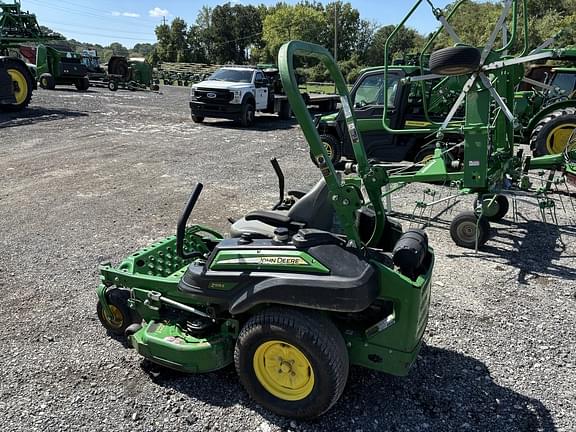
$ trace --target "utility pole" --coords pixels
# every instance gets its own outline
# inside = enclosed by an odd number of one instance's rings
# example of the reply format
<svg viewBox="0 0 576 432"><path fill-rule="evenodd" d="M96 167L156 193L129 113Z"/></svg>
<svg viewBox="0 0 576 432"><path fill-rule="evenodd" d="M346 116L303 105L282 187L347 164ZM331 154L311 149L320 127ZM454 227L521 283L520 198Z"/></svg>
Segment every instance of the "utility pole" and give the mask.
<svg viewBox="0 0 576 432"><path fill-rule="evenodd" d="M167 17L163 16L163 25L166 25L166 18Z"/></svg>
<svg viewBox="0 0 576 432"><path fill-rule="evenodd" d="M337 62L338 54L337 56L338 44L338 9L339 3L338 1L334 3L334 58L335 62Z"/></svg>

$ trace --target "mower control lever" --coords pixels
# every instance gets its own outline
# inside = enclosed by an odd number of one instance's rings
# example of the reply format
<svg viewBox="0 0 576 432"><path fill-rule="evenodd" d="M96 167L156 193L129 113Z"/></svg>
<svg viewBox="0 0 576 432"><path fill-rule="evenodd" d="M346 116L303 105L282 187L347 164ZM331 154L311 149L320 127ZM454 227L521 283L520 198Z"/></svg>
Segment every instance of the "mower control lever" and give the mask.
<svg viewBox="0 0 576 432"><path fill-rule="evenodd" d="M183 259L190 259L202 256L201 252L195 252L189 253L184 251L184 244L187 222L203 188L201 183L198 182L192 193L178 220L176 238L176 249L177 255Z"/></svg>
<svg viewBox="0 0 576 432"><path fill-rule="evenodd" d="M275 210L283 204L284 198L285 178L280 166L276 158L271 158L270 161L273 167L278 178L279 184L279 201L274 206L271 210Z"/></svg>

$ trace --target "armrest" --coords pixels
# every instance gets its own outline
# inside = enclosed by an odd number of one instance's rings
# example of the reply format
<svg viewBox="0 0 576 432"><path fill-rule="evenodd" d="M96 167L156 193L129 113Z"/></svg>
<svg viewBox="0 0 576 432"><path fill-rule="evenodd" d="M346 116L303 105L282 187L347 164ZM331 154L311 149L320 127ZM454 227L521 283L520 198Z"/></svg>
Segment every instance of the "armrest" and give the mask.
<svg viewBox="0 0 576 432"><path fill-rule="evenodd" d="M245 220L249 221L252 220L256 220L275 227L283 227L293 229L298 229L304 226L304 224L293 221L290 217L280 213L271 211L259 210L248 213L245 217Z"/></svg>

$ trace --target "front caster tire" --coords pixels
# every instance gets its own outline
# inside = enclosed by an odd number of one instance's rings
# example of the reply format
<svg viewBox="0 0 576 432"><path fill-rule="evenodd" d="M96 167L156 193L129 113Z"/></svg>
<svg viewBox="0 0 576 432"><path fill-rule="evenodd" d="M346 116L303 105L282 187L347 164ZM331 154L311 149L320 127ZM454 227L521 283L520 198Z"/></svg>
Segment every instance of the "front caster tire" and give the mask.
<svg viewBox="0 0 576 432"><path fill-rule="evenodd" d="M318 417L332 407L341 396L347 380L349 365L348 353L342 336L331 321L317 312L280 308L270 308L259 313L251 318L242 329L236 344L234 355L235 365L241 382L251 397L266 409L283 416L300 419L308 419Z"/></svg>
<svg viewBox="0 0 576 432"><path fill-rule="evenodd" d="M490 229L490 225L488 219L484 217L478 218L475 212L463 212L454 218L450 226L450 234L453 240L458 246L470 249L475 249L477 244L479 249L485 244L489 237Z"/></svg>
<svg viewBox="0 0 576 432"><path fill-rule="evenodd" d="M97 307L97 315L102 325L111 333L118 336L124 336L126 330L133 322L132 314L127 302L130 294L125 290L113 289L107 292L107 300L113 316L110 318L105 315L102 304L98 300Z"/></svg>
<svg viewBox="0 0 576 432"><path fill-rule="evenodd" d="M483 208L482 214L488 221L495 222L502 220L506 215L509 210L509 202L506 196L502 195L496 195L495 199L490 196L483 196ZM478 198L474 203L474 208L479 210L481 210Z"/></svg>

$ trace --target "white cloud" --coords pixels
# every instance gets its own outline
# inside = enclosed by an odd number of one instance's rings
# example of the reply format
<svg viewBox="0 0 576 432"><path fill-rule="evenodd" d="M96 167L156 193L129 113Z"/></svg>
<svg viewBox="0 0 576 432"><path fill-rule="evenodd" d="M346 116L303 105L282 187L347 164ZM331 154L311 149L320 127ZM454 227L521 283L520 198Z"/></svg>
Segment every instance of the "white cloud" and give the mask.
<svg viewBox="0 0 576 432"><path fill-rule="evenodd" d="M140 17L140 14L133 12L125 12L113 11L111 14L114 16L120 16L137 18Z"/></svg>
<svg viewBox="0 0 576 432"><path fill-rule="evenodd" d="M149 16L154 17L161 17L170 15L169 11L166 9L162 9L158 7L154 7L156 8L150 10L149 12Z"/></svg>

